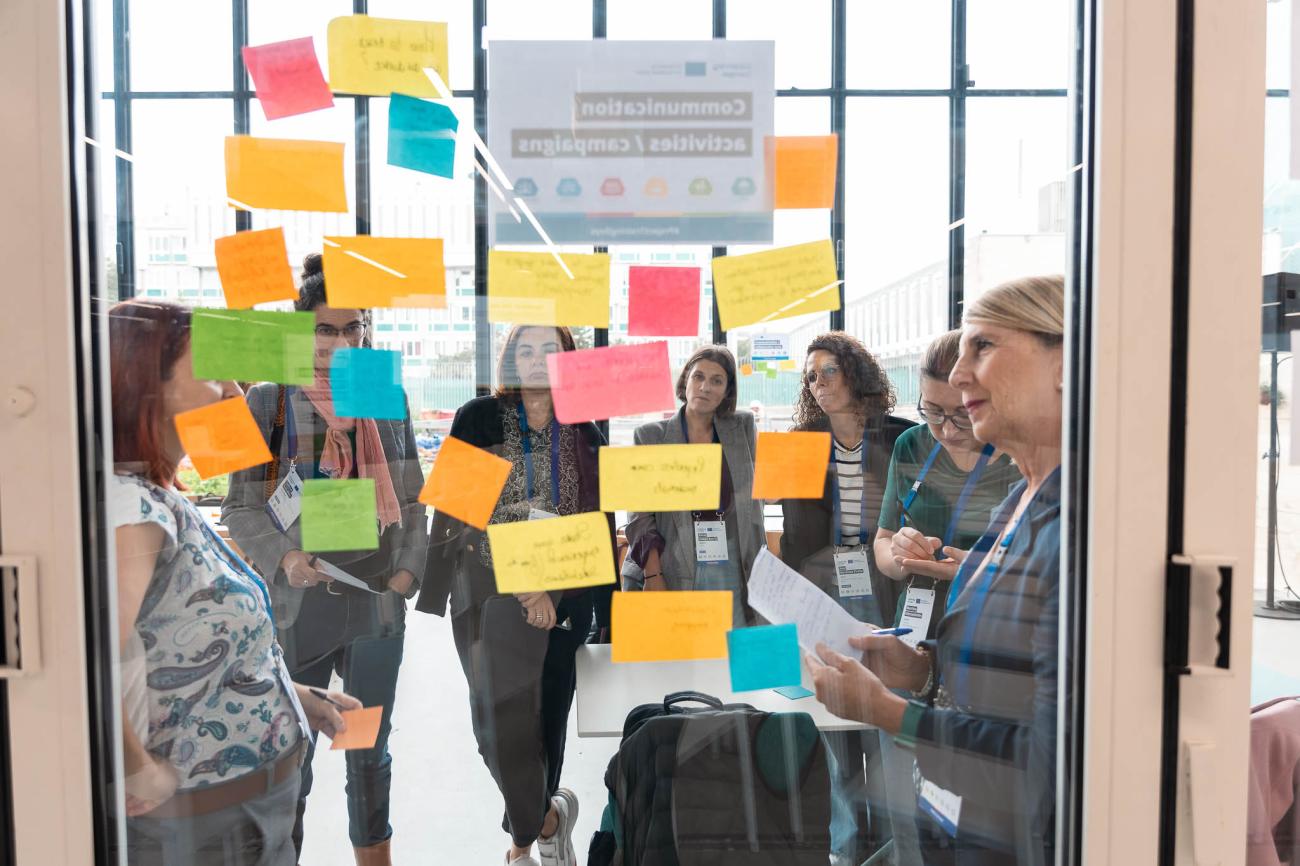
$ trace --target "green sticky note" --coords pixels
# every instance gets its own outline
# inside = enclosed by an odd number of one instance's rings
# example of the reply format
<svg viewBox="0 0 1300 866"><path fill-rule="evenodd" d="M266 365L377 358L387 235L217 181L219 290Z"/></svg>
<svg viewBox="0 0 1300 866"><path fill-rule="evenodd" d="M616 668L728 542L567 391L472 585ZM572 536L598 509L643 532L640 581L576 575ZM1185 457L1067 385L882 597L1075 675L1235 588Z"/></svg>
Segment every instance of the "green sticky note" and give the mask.
<svg viewBox="0 0 1300 866"><path fill-rule="evenodd" d="M315 343L313 314L309 312L280 312L248 310L195 309L193 313L191 339L194 377L204 379L306 385L312 384Z"/></svg>
<svg viewBox="0 0 1300 866"><path fill-rule="evenodd" d="M310 552L346 551L377 549L379 545L376 504L376 490L374 478L355 479L312 479L304 481L302 492L301 529L303 550Z"/></svg>

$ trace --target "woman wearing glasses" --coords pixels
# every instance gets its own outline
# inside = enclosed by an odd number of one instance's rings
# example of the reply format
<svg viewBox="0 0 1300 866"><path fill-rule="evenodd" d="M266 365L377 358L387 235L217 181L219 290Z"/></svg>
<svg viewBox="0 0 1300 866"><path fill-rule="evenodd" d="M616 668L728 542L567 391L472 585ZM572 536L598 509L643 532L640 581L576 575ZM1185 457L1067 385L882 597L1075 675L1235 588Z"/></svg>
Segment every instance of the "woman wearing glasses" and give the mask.
<svg viewBox="0 0 1300 866"><path fill-rule="evenodd" d="M261 383L248 391L247 402L275 458L271 463L233 474L221 514L233 540L268 580L280 638L296 682L324 688L337 671L348 691L368 707L384 707L378 737L373 748L346 751L346 770L350 837L360 864L390 864L389 794L392 771L387 745L404 642L405 603L418 589L417 575L423 575L428 540L424 506L417 501L423 482L410 416L398 420L337 417L331 393L330 364L336 349L362 346L367 331L367 310L332 308L327 302L320 254L307 256L296 310L315 314L315 383L307 388ZM310 479L369 479L374 481L379 535L378 548L316 555L302 549L300 519L302 481ZM301 852L303 813L312 782L310 746L303 770L294 840Z"/></svg>

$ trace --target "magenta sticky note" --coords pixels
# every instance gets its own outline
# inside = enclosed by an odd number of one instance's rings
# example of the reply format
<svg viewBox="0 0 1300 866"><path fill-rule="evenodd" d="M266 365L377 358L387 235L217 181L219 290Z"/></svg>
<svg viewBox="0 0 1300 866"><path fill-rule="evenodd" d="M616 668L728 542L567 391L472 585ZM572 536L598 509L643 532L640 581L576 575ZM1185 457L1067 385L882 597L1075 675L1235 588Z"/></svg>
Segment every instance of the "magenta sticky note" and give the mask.
<svg viewBox="0 0 1300 866"><path fill-rule="evenodd" d="M330 107L334 104L332 94L323 76L311 36L279 42L242 48L242 54L267 119L272 120Z"/></svg>
<svg viewBox="0 0 1300 866"><path fill-rule="evenodd" d="M702 269L696 267L673 267L633 266L629 269L629 297L628 336L698 336Z"/></svg>
<svg viewBox="0 0 1300 866"><path fill-rule="evenodd" d="M666 341L625 345L556 353L548 356L548 368L556 419L565 424L608 419L612 417L676 409Z"/></svg>

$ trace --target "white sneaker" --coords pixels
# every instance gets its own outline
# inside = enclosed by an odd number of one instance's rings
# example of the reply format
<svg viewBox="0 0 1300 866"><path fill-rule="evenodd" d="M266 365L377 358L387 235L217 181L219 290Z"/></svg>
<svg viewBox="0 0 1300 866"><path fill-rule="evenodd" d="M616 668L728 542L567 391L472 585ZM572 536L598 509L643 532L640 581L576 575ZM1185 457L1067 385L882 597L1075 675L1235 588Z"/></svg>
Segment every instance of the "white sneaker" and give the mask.
<svg viewBox="0 0 1300 866"><path fill-rule="evenodd" d="M575 794L568 789L560 788L552 798L552 802L557 814L557 825L554 833L548 838L538 837L537 842L541 866L579 866L572 842L572 833L578 817L579 804Z"/></svg>

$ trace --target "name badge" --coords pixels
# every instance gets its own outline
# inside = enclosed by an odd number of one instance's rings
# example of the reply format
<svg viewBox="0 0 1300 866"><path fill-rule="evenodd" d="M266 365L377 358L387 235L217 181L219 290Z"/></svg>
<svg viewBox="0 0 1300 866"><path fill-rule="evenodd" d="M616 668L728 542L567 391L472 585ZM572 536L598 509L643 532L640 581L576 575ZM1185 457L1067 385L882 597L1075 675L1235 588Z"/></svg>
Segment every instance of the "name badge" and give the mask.
<svg viewBox="0 0 1300 866"><path fill-rule="evenodd" d="M841 598L872 596L872 588L865 549L859 548L834 554L834 562L839 594Z"/></svg>
<svg viewBox="0 0 1300 866"><path fill-rule="evenodd" d="M530 507L529 512L529 520L537 520L554 518L558 516L557 514L539 509Z"/></svg>
<svg viewBox="0 0 1300 866"><path fill-rule="evenodd" d="M912 587L907 590L902 614L898 626L911 628L912 632L899 638L914 649L928 633L935 603L935 590L916 587Z"/></svg>
<svg viewBox="0 0 1300 866"><path fill-rule="evenodd" d="M725 521L716 520L712 521L696 520L694 524L695 532L696 556L698 562L723 562L728 560L729 556L725 525Z"/></svg>
<svg viewBox="0 0 1300 866"><path fill-rule="evenodd" d="M266 508L273 521L281 532L286 532L298 519L301 513L302 481L296 471L296 464L291 464L285 476L266 503Z"/></svg>
<svg viewBox="0 0 1300 866"><path fill-rule="evenodd" d="M956 835L959 819L962 799L959 795L941 788L928 780L922 780L918 801L921 809L931 816L951 837Z"/></svg>

